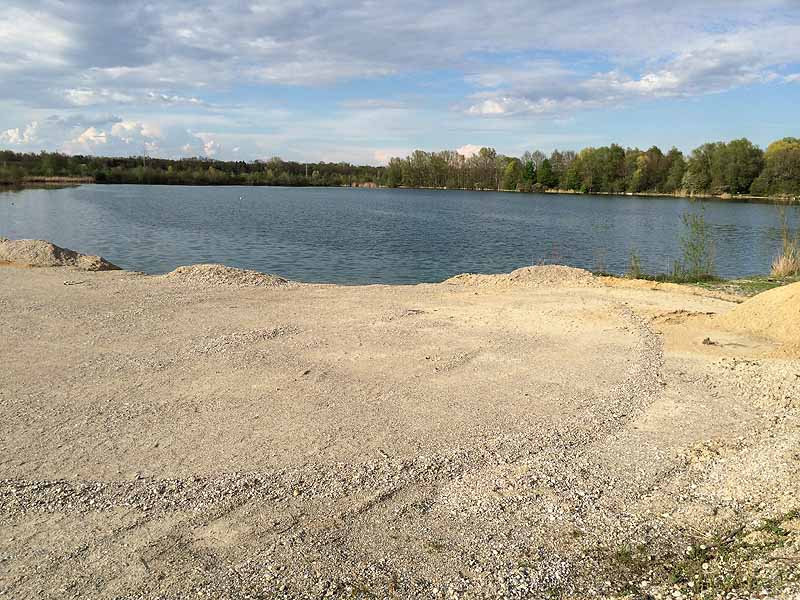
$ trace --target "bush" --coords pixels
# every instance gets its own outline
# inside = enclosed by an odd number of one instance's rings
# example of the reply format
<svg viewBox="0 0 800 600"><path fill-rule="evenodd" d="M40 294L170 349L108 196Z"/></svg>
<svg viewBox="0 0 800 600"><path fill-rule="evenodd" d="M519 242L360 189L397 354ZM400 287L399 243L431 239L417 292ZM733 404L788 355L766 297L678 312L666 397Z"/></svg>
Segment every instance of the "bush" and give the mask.
<svg viewBox="0 0 800 600"><path fill-rule="evenodd" d="M800 275L800 229L793 233L784 209L781 210L782 248L781 253L773 261L771 267L771 277L781 278Z"/></svg>
<svg viewBox="0 0 800 600"><path fill-rule="evenodd" d="M644 274L641 267L641 261L639 255L633 250L631 250L629 264L628 272L626 274L627 277L633 279L642 279Z"/></svg>
<svg viewBox="0 0 800 600"><path fill-rule="evenodd" d="M682 253L682 261L676 261L673 270L673 276L676 280L693 281L703 281L715 279L715 247L710 228L705 221L704 206L699 212L687 213L682 214L682 220L685 230L680 238Z"/></svg>

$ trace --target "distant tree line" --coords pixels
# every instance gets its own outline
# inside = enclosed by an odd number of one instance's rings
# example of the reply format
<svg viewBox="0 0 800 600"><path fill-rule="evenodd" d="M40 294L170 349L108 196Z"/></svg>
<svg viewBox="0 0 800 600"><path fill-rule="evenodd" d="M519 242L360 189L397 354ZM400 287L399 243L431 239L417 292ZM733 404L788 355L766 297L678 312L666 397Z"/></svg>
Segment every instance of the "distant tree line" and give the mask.
<svg viewBox="0 0 800 600"><path fill-rule="evenodd" d="M59 153L17 153L10 151L0 151L0 183L13 184L23 182L27 179L68 177L81 178L89 177L98 183L121 184L232 185L303 186L338 186L382 181L384 168L371 166L357 166L346 163L299 163L276 158L251 162L239 161L222 161L203 158L189 158L176 160L144 157L115 158L77 155L71 156Z"/></svg>
<svg viewBox="0 0 800 600"><path fill-rule="evenodd" d="M451 151L429 153L417 150L406 158L392 158L386 170L384 183L389 186L531 191L566 190L587 193L641 193L784 196L800 196L800 138L785 138L771 144L765 152L746 139L705 144L696 149L687 157L675 147L665 153L656 146L643 150L615 145L585 148L579 152L556 150L548 156L539 151L527 152L518 158L500 155L492 148L484 148L468 158Z"/></svg>
<svg viewBox="0 0 800 600"><path fill-rule="evenodd" d="M347 163L300 163L273 158L265 161L222 161L200 158L173 160L141 157L113 158L89 156L71 156L47 152L23 154L0 150L0 183L17 183L32 178L63 177L89 177L100 183L119 183L227 185L340 186L371 184L394 187L530 191L567 190L586 193L648 193L714 195L800 196L800 139L787 137L773 143L764 151L746 139L704 144L687 156L674 147L666 153L656 146L643 150L615 145L585 148L579 152L555 150L549 156L539 151L527 152L520 157L503 156L491 148L482 148L469 158L454 151L428 152L418 150L405 158L392 158L386 167L358 166Z"/></svg>

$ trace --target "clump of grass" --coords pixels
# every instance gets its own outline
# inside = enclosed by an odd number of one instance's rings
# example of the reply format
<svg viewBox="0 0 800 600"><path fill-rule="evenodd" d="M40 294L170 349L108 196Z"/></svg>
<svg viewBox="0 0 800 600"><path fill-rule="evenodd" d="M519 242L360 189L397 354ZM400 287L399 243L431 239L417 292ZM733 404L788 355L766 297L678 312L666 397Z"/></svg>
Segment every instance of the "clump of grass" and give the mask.
<svg viewBox="0 0 800 600"><path fill-rule="evenodd" d="M635 250L631 250L630 255L629 263L629 267L627 272L626 277L633 279L640 279L644 277L644 273L641 267L641 262L640 258L638 254Z"/></svg>
<svg viewBox="0 0 800 600"><path fill-rule="evenodd" d="M800 230L793 232L789 224L785 209L781 207L782 253L774 259L771 266L771 276L775 278L785 278L800 275Z"/></svg>
<svg viewBox="0 0 800 600"><path fill-rule="evenodd" d="M678 282L691 282L708 281L716 279L715 255L715 246L710 227L705 219L705 211L704 207L698 212L687 212L682 215L682 221L685 229L680 238L680 243L682 251L682 260L674 263L672 279Z"/></svg>

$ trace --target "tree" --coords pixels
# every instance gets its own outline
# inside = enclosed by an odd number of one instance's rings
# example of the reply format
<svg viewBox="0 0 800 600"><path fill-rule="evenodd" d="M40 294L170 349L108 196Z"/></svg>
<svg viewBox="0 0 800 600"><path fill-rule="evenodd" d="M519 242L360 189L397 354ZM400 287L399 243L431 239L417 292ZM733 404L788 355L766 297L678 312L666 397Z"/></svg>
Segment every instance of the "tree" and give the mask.
<svg viewBox="0 0 800 600"><path fill-rule="evenodd" d="M523 169L521 161L515 157L508 160L508 161L504 170L501 187L504 190L517 190L523 180Z"/></svg>
<svg viewBox="0 0 800 600"><path fill-rule="evenodd" d="M550 189L556 187L558 184L558 179L554 172L549 159L544 159L537 170L537 183L545 189Z"/></svg>
<svg viewBox="0 0 800 600"><path fill-rule="evenodd" d="M668 165L667 177L664 183L663 191L667 193L674 193L681 188L686 168L686 162L682 154L677 148L673 147L668 153L666 158Z"/></svg>
<svg viewBox="0 0 800 600"><path fill-rule="evenodd" d="M793 196L800 195L800 139L789 137L771 143L764 155L764 169L757 179L752 184L751 189L752 193L759 195Z"/></svg>
<svg viewBox="0 0 800 600"><path fill-rule="evenodd" d="M403 160L399 158L394 157L390 159L387 169L387 177L386 181L388 186L393 188L397 187L403 183ZM313 172L318 174L318 171Z"/></svg>
<svg viewBox="0 0 800 600"><path fill-rule="evenodd" d="M739 194L749 192L752 184L759 175L763 167L763 151L747 139L743 138L731 141L727 144L719 144L712 158L712 190L716 192L724 192Z"/></svg>
<svg viewBox="0 0 800 600"><path fill-rule="evenodd" d="M683 187L693 194L700 193L705 193L709 191L712 183L712 157L717 151L718 143L707 143L693 150L688 162L684 176L683 183Z"/></svg>

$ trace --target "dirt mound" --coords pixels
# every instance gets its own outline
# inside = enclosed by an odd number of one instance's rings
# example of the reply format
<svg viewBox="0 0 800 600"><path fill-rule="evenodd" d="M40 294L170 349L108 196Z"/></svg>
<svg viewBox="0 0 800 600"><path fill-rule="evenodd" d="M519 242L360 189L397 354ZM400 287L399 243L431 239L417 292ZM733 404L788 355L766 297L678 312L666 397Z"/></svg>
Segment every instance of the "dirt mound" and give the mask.
<svg viewBox="0 0 800 600"><path fill-rule="evenodd" d="M199 286L225 286L248 287L275 287L288 284L287 280L276 275L262 273L256 271L240 269L218 264L196 264L198 265L182 266L162 276L165 280Z"/></svg>
<svg viewBox="0 0 800 600"><path fill-rule="evenodd" d="M798 282L764 292L746 301L721 317L720 321L723 325L732 329L745 331L786 343L800 343L800 282Z"/></svg>
<svg viewBox="0 0 800 600"><path fill-rule="evenodd" d="M558 265L544 265L538 266L523 267L506 274L496 274L492 275L468 273L457 275L443 282L447 284L457 284L474 287L486 287L507 288L518 287L522 288L555 287L590 286L595 285L595 277L588 271L581 269Z"/></svg>
<svg viewBox="0 0 800 600"><path fill-rule="evenodd" d="M62 248L44 240L12 240L5 238L0 238L0 262L6 262L36 267L61 267L65 266L87 271L119 270L120 268L99 256L85 255L66 248Z"/></svg>

